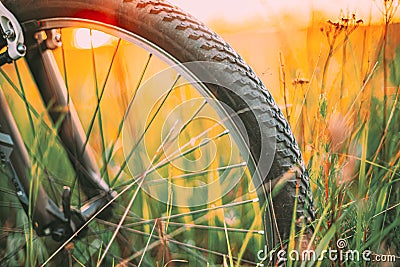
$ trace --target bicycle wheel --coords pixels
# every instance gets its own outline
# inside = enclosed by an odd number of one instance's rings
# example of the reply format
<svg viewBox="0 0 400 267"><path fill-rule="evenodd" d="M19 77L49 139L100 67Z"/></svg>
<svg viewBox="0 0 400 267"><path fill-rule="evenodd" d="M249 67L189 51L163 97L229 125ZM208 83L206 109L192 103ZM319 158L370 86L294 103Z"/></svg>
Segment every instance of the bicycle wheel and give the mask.
<svg viewBox="0 0 400 267"><path fill-rule="evenodd" d="M81 237L72 240L62 251L66 256L56 260L87 266L97 262L107 266L115 263L130 265L185 264L191 266L203 266L231 260L254 266L261 260L256 256L268 241L269 249L288 239L293 220L302 228L301 218L313 219L314 214L308 178L301 159L301 154L288 125L269 93L254 73L228 44L196 19L168 3L156 1L101 1L83 1L59 1L4 1L5 5L22 21L38 20L36 31L46 40L45 30L55 29L63 39L63 46L52 51L65 82L67 104L75 107L86 139L82 147L92 150L103 181L117 193L112 217L93 219ZM28 49L27 56L28 66L19 62L2 70L3 86L11 106L26 110L23 115L15 113L33 162L32 176L38 178L56 204L60 204L63 185L72 188L72 204L79 209L85 206L90 186L81 182L80 162L69 159L65 151L83 148L67 146L58 140L56 133L69 109L52 105L52 95L45 97L45 105L38 101L33 82L27 76L32 51ZM46 249L34 256L27 254L25 258L11 251L10 234L5 240L3 262L10 264L23 260L46 262L55 249ZM50 112L62 114L53 122L43 114L50 108ZM18 245L32 248L32 244L20 238ZM25 233L18 226L12 234ZM270 188L279 188L273 195ZM38 245L44 239L36 239ZM35 79L35 70L31 69Z"/></svg>

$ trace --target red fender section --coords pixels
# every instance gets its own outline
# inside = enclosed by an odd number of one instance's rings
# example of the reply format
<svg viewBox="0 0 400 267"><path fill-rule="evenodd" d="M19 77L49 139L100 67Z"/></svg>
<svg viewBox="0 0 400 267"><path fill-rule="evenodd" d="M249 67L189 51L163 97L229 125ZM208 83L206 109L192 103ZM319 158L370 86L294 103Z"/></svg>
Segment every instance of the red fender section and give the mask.
<svg viewBox="0 0 400 267"><path fill-rule="evenodd" d="M82 10L73 14L73 17L86 19L98 21L105 23L114 25L118 25L118 19L112 14L108 14L91 10Z"/></svg>

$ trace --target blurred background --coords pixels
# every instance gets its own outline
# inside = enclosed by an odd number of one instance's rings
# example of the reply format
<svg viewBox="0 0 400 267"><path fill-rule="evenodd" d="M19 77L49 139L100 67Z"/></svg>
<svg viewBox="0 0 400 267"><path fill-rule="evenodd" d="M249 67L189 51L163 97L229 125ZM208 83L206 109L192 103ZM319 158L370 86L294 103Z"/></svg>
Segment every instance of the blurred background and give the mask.
<svg viewBox="0 0 400 267"><path fill-rule="evenodd" d="M362 249L369 246L378 253L398 255L400 248L399 224L396 220L400 214L399 174L400 142L400 106L398 102L400 83L400 45L399 2L391 0L348 0L322 1L312 0L298 1L284 0L280 1L266 0L232 1L227 0L213 1L197 1L171 0L203 20L233 46L259 76L271 92L290 124L302 149L306 164L310 172L317 210L319 238L329 238L329 230L337 227L331 243L341 237L350 241L349 247ZM385 262L382 266L396 266Z"/></svg>
<svg viewBox="0 0 400 267"><path fill-rule="evenodd" d="M366 45L364 54L372 63L374 54L381 44L378 37L382 36L382 24L384 24L384 13L383 1L375 0L330 0L326 1L310 0L299 1L285 0L280 1L264 0L235 1L225 0L214 1L210 0L202 1L170 0L175 4L192 14L203 21L232 45L262 79L270 90L274 91L279 88L280 54L286 58L286 66L290 72L287 78L293 79L300 75L310 76L315 70L317 76L320 71L318 62L322 64L330 47L324 34L319 30L325 26L328 20L334 22L339 21L343 18L351 18L355 15L356 20L362 20L362 23L351 39L353 48L361 48L357 45ZM389 30L391 35L388 41L391 48L396 48L399 44L395 34L399 29L394 25ZM394 12L391 23L399 22L399 12ZM348 73L354 77L355 73ZM359 59L362 55L357 55Z"/></svg>
<svg viewBox="0 0 400 267"><path fill-rule="evenodd" d="M171 2L181 7L202 20L225 39L245 60L255 71L269 89L284 112L302 143L304 133L299 133L301 111L305 106L313 115L320 102L320 92L328 96L326 102L329 113L335 118L346 115L351 105L354 109L354 98L360 99L360 88L365 96L370 93L377 99L393 98L397 91L398 75L398 49L400 42L398 33L400 29L399 20L398 1L372 0L357 0L319 1L315 0L295 1L288 0L278 1L265 0L233 1L226 0L214 1L209 0L201 1L172 0ZM304 148L313 141L310 135L305 141ZM389 103L385 103L387 110Z"/></svg>
<svg viewBox="0 0 400 267"><path fill-rule="evenodd" d="M362 251L368 248L378 254L399 255L400 245L400 171L400 106L398 102L400 89L400 32L398 1L380 0L293 1L289 0L249 0L245 1L219 0L170 0L175 4L202 20L233 47L255 71L271 92L290 124L302 151L310 176L317 214L314 239L319 248L335 247L336 241L342 238L346 239L350 248ZM126 168L118 165L117 159L123 161L122 143L118 140L120 124L140 77L128 75L145 69L144 82L165 67L165 63L154 57L148 67L144 64L150 61L149 54L126 42L121 42L103 33L80 28L61 30L64 46L54 52L59 67L68 74L70 91L84 127L93 130L88 142L99 155L99 162L105 161L102 154L114 151L110 167L105 169L111 176ZM42 139L54 143L54 137L45 131L38 138L31 129L49 120L39 96L23 60L13 65L5 66L2 72L1 84L16 117L24 139L34 156L46 151L43 161L48 171L56 173L55 177L62 177L61 186L68 180L76 178L72 168L66 168L59 158L63 156L57 146L49 150L44 149ZM229 213L211 211L204 217L210 226L234 227L240 224L247 228L261 229L261 215L257 204L235 208ZM237 234L230 236L234 253L246 250L247 258L254 259L262 243L260 236L249 242L243 242L243 235ZM157 218L169 211L164 205L148 204L148 197L144 192L134 209L143 218ZM197 231L185 230L182 235L185 242L203 243L213 249L226 251L224 247L216 245L224 238L224 233L211 234L203 240ZM14 249L17 242L22 248L25 243L24 231L21 227L14 230L15 237L3 239L2 250ZM117 57L110 80L108 80L108 66L117 47L131 57ZM100 111L102 119L96 119L99 93L97 81L104 81L105 95ZM172 101L164 106L173 111L180 100L195 97L184 87L176 102ZM18 220L8 220L2 225L27 224L25 215L20 211ZM31 123L31 111L26 107L25 98L34 106L40 115ZM164 176L181 175L180 171L166 168ZM26 97L18 97L20 83L26 87ZM156 150L160 141L154 138L146 141ZM196 216L183 218L180 223L194 223ZM101 245L97 244L90 257L96 258ZM166 119L162 115L155 125L158 130ZM179 208L171 213L191 212L189 208ZM224 203L230 203L236 196L227 194ZM22 255L15 267L27 262ZM6 205L1 214L13 214ZM214 162L217 167L226 159L222 157ZM140 229L150 234L149 224ZM227 146L221 142L222 156ZM244 180L242 188L251 187ZM36 255L36 247L32 245L31 250ZM125 169L127 180L129 171ZM195 127L193 133L199 132Z"/></svg>

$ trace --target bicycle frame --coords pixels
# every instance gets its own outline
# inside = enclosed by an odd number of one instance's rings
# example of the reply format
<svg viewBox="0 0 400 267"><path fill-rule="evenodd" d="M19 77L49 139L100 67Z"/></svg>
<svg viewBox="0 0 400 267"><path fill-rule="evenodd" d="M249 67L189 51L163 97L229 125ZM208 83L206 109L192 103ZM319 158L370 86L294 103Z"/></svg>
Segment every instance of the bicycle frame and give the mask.
<svg viewBox="0 0 400 267"><path fill-rule="evenodd" d="M27 38L23 45L27 47L26 61L34 77L38 88L53 123L59 123L58 134L59 139L65 149L74 168L82 188L89 200L87 204L79 210L71 209L70 204L71 193L69 188L65 187L62 199L62 209L56 206L54 202L50 199L42 186L37 187L37 195L31 197L28 192L32 192L31 184L29 180L30 161L28 153L3 93L0 88L0 153L5 172L10 178L15 188L19 199L26 213L31 215L33 226L38 235L52 235L55 240L64 240L74 233L90 218L100 212L115 195L101 178L99 169L95 162L91 148L88 144L81 124L73 104L68 97L67 89L51 50L61 46L60 38L55 31L46 31L46 40L38 30L39 22L32 21L15 26L16 22L11 13L4 13L5 8L0 2L0 17L9 16L8 20L13 22L11 30L20 36L19 30L22 29ZM17 42L11 43L7 35L3 34L1 44L8 44L8 50L0 56L4 59L2 64L9 63L18 58L9 53L10 47L21 45L20 40L24 41L23 37L19 37ZM107 213L102 211L102 215Z"/></svg>

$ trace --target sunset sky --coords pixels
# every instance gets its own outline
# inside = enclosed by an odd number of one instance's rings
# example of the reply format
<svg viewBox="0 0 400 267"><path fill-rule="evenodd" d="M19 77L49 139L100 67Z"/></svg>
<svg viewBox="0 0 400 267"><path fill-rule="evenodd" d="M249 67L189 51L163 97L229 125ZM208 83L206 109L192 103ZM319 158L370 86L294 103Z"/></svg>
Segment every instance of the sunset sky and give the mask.
<svg viewBox="0 0 400 267"><path fill-rule="evenodd" d="M316 67L316 63L324 60L328 47L325 36L319 30L321 26L326 24L327 20L337 21L342 17L356 15L356 20L363 20L363 27L372 24L382 24L383 20L382 11L384 0L168 0L202 20L225 39L245 60L271 89L275 95L279 96L280 80L280 67L279 58L280 52L285 57L287 65L292 67L288 69L292 79L298 75L311 76L315 69L319 71L322 66ZM373 57L376 49L377 41L381 36L380 28L370 27L365 40L368 42L367 56ZM354 48L362 39L361 30L353 34ZM330 69L334 74L339 65L332 66L341 62L341 58L338 53ZM394 22L400 22L400 10L397 10ZM398 45L396 40L392 38L394 47ZM310 25L317 30L311 31ZM392 32L393 36L397 36L397 32Z"/></svg>
<svg viewBox="0 0 400 267"><path fill-rule="evenodd" d="M382 4L382 0L278 0L200 0L170 0L170 1L199 18L207 22L208 21L221 18L230 22L238 22L256 17L268 21L276 18L277 15L284 13L299 16L303 22L307 23L310 18L310 10L317 9L322 11L331 17L334 16L339 16L341 10L346 13L356 13L357 17L364 18L366 21L372 14L372 20L376 22L381 19L379 8Z"/></svg>

